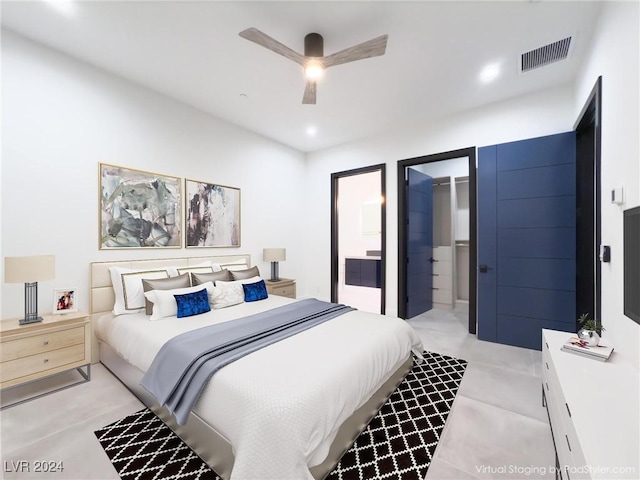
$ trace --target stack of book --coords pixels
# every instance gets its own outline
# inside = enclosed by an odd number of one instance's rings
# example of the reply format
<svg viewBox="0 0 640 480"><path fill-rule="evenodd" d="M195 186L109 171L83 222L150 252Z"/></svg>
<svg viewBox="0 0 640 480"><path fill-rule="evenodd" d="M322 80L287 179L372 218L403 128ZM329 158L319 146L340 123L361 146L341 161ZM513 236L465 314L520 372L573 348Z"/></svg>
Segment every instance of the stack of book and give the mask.
<svg viewBox="0 0 640 480"><path fill-rule="evenodd" d="M582 340L577 337L572 337L562 346L562 350L568 352L580 355L601 361L606 361L610 356L614 349L612 346L603 345L601 344L597 346L588 346L587 342Z"/></svg>

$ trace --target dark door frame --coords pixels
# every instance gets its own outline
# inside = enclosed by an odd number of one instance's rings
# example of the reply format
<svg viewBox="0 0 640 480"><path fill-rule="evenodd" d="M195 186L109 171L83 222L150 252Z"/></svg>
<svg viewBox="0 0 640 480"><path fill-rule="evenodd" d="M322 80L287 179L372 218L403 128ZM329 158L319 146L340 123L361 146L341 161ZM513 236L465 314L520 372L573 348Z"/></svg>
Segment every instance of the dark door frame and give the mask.
<svg viewBox="0 0 640 480"><path fill-rule="evenodd" d="M338 244L339 235L338 226L338 201L339 193L338 182L340 178L380 171L381 181L381 193L383 201L381 203L381 294L380 314L385 314L386 308L386 164L379 164L351 170L333 173L331 175L331 302L337 302L338 298Z"/></svg>
<svg viewBox="0 0 640 480"><path fill-rule="evenodd" d="M476 272L477 254L477 217L476 194L476 147L467 148L402 160L398 161L397 168L398 194L398 316L406 319L407 275L407 207L405 171L407 167L463 157L468 157L469 165L469 185L470 222L469 229L470 238L469 273L469 319L468 332L476 334L477 278Z"/></svg>
<svg viewBox="0 0 640 480"><path fill-rule="evenodd" d="M591 91L574 126L576 133L576 144L577 194L583 191L582 203L592 203L588 205L577 205L581 209L586 207L588 218L585 219L581 212L577 212L576 241L577 294L583 289L588 288L593 284L593 290L589 294L577 296L577 314L588 313L600 323L601 319L601 262L599 258L599 250L601 242L601 134L602 112L602 79L600 75ZM580 248L580 244L583 240L585 234L591 236L590 249ZM588 138L589 142L579 142L582 135ZM580 232L584 233L579 240ZM587 296L583 301L578 300ZM590 312L589 306L594 307Z"/></svg>

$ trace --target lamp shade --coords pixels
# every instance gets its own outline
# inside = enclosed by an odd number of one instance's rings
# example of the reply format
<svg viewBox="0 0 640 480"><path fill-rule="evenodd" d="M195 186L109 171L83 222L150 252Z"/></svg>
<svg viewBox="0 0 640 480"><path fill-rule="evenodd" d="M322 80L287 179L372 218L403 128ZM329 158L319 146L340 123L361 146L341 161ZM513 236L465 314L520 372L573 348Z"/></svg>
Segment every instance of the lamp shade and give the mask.
<svg viewBox="0 0 640 480"><path fill-rule="evenodd" d="M270 262L277 262L286 260L286 248L263 248L263 260Z"/></svg>
<svg viewBox="0 0 640 480"><path fill-rule="evenodd" d="M54 279L55 275L55 256L51 255L42 255L40 256L10 257L5 257L4 272L4 279L6 283L27 283Z"/></svg>

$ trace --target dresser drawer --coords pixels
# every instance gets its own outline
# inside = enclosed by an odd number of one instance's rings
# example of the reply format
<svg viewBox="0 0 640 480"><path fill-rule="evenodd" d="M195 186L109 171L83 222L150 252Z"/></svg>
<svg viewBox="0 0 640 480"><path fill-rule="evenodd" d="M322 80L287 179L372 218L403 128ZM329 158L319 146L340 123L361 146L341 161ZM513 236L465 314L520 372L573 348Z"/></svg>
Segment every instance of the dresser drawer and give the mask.
<svg viewBox="0 0 640 480"><path fill-rule="evenodd" d="M453 293L451 289L437 288L439 289L434 289L432 295L432 299L434 303L448 304L452 304L453 300Z"/></svg>
<svg viewBox="0 0 640 480"><path fill-rule="evenodd" d="M286 297L295 298L295 284L289 284L291 285L283 286L275 286L271 288L271 293L274 295L282 296Z"/></svg>
<svg viewBox="0 0 640 480"><path fill-rule="evenodd" d="M85 333L84 326L59 331L46 333L35 336L1 343L1 361L4 362L20 358L47 352L74 345L84 343Z"/></svg>
<svg viewBox="0 0 640 480"><path fill-rule="evenodd" d="M439 260L433 264L432 273L439 275L443 275L452 276L452 261L447 261Z"/></svg>
<svg viewBox="0 0 640 480"><path fill-rule="evenodd" d="M83 343L71 346L9 361L0 364L0 382L4 382L29 375L42 372L62 366L81 361L85 358L85 346Z"/></svg>

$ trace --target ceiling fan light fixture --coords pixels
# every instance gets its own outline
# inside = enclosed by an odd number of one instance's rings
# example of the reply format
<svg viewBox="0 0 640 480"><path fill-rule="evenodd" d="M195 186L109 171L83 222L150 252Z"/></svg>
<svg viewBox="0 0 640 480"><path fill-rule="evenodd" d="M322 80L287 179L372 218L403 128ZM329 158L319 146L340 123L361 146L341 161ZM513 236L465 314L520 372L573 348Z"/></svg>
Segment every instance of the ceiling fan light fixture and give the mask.
<svg viewBox="0 0 640 480"><path fill-rule="evenodd" d="M305 50L304 56L254 27L251 27L239 32L239 36L247 40L257 44L302 66L304 70L306 79L305 89L302 100L302 104L309 105L315 105L318 80L323 74L325 69L334 66L378 56L384 55L388 38L386 34L339 51L324 57L323 40L321 34L311 33L305 36L304 42Z"/></svg>
<svg viewBox="0 0 640 480"><path fill-rule="evenodd" d="M315 60L311 60L306 63L304 67L305 75L307 79L315 80L319 78L323 75L324 71L324 65L319 61Z"/></svg>

